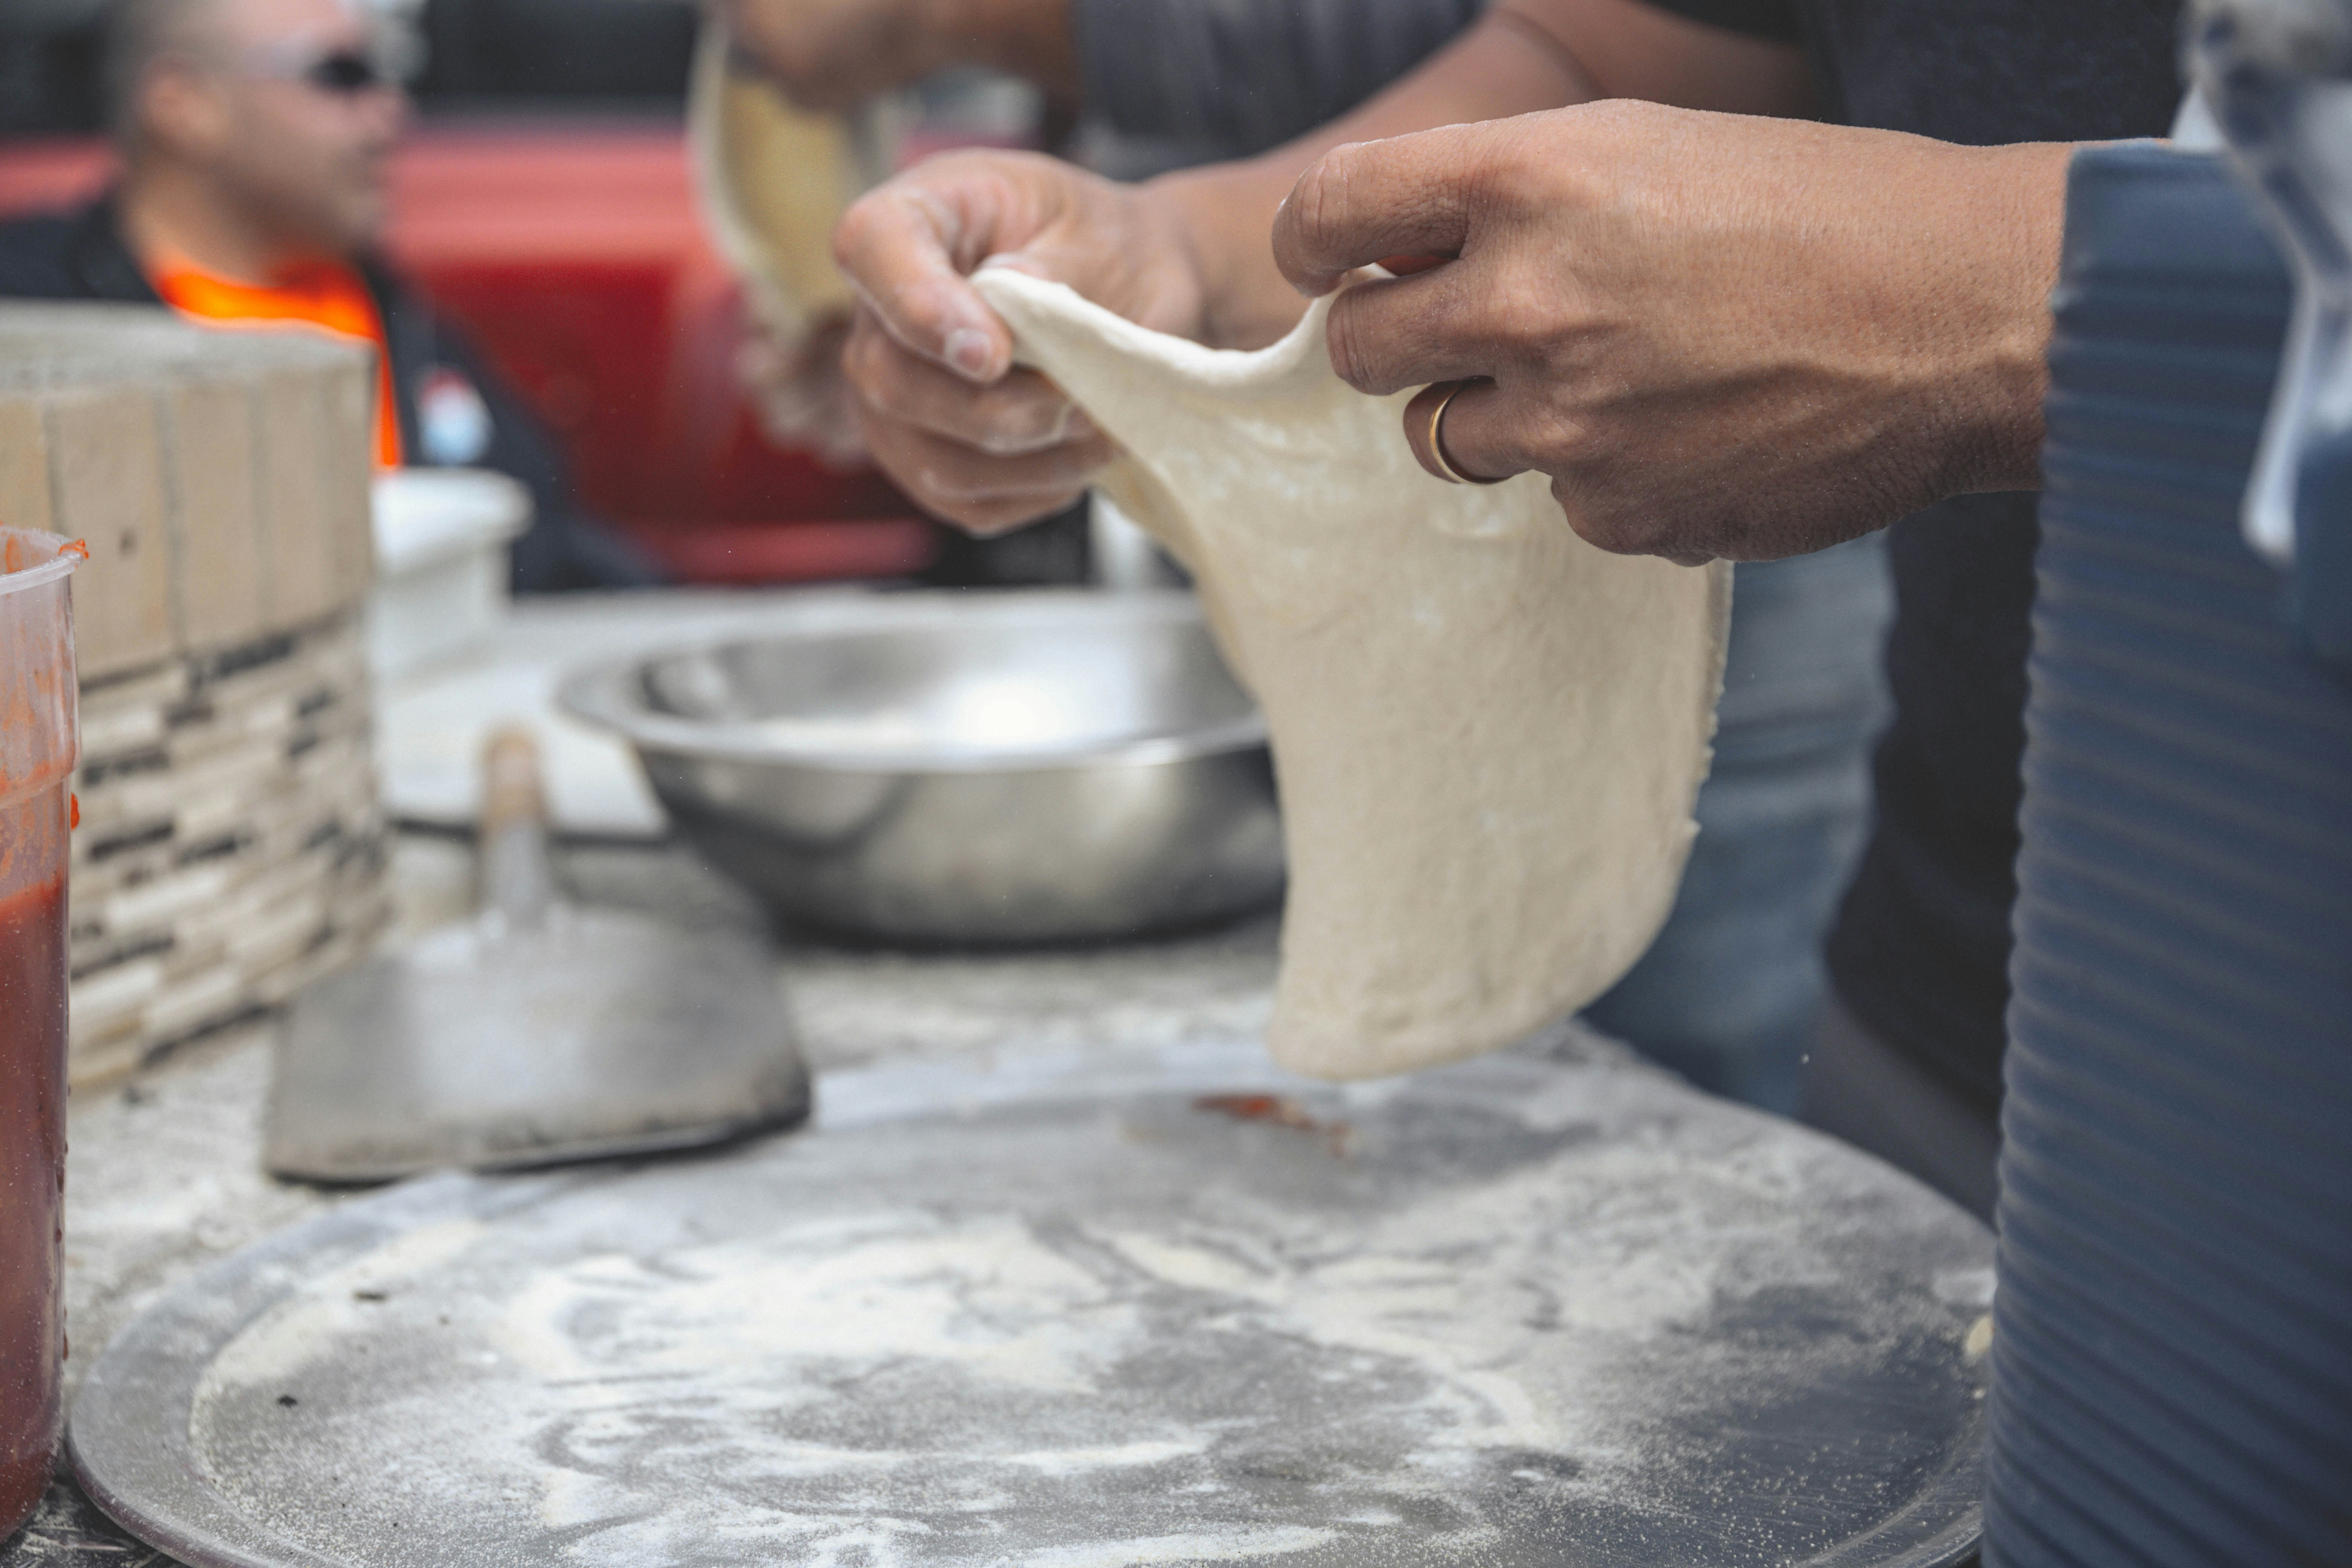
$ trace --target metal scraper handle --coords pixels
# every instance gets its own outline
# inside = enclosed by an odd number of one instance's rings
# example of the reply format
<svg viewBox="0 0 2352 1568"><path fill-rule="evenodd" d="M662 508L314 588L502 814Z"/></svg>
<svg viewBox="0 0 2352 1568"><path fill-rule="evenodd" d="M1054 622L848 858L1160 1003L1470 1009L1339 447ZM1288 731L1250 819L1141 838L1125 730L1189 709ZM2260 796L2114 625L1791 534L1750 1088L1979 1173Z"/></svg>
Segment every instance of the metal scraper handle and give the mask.
<svg viewBox="0 0 2352 1568"><path fill-rule="evenodd" d="M555 896L547 812L537 742L529 730L509 724L494 731L486 742L482 757L483 784L478 843L478 913L512 929L534 929L543 924Z"/></svg>

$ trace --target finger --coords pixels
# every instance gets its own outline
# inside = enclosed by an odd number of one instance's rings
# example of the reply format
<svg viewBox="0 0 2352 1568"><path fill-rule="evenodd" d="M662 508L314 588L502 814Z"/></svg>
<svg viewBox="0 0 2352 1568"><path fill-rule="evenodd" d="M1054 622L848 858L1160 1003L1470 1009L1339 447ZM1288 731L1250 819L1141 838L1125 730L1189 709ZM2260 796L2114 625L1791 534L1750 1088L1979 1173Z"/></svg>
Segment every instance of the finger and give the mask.
<svg viewBox="0 0 2352 1568"><path fill-rule="evenodd" d="M1703 526L1661 527L1661 510L1646 497L1630 507L1623 498L1591 482L1587 477L1571 468L1554 475L1549 489L1571 531L1592 546L1613 554L1658 557L1681 566L1701 566L1722 556Z"/></svg>
<svg viewBox="0 0 2352 1568"><path fill-rule="evenodd" d="M1408 402L1402 417L1407 444L1419 465L1433 477L1450 483L1459 482L1464 476L1450 467L1450 459L1440 457L1436 430L1450 400L1465 384L1449 380L1428 385Z"/></svg>
<svg viewBox="0 0 2352 1568"><path fill-rule="evenodd" d="M1327 346L1335 374L1360 392L1379 396L1433 382L1494 377L1503 367L1493 319L1495 289L1480 287L1481 270L1475 262L1457 262L1409 279L1365 280L1347 289L1333 303L1327 327Z"/></svg>
<svg viewBox="0 0 2352 1568"><path fill-rule="evenodd" d="M993 455L1009 457L1095 437L1096 427L1056 386L1034 371L1017 369L991 385L980 386L906 352L875 324L854 331L843 360L845 374L862 400L877 414Z"/></svg>
<svg viewBox="0 0 2352 1568"><path fill-rule="evenodd" d="M1471 126L1451 128L1335 148L1301 174L1276 216L1273 233L1274 258L1286 279L1310 297L1328 293L1350 271L1391 257L1459 255L1466 234L1474 149L1478 145Z"/></svg>
<svg viewBox="0 0 2352 1568"><path fill-rule="evenodd" d="M1052 513L1076 499L1116 454L1107 440L1070 444L1045 452L1008 458L989 456L921 430L867 415L864 426L866 444L875 459L908 496L926 510L976 532L1000 531Z"/></svg>
<svg viewBox="0 0 2352 1568"><path fill-rule="evenodd" d="M844 398L842 406L830 412L812 433L811 443L820 460L835 470L845 472L871 466L871 456L866 447L855 405Z"/></svg>
<svg viewBox="0 0 2352 1568"><path fill-rule="evenodd" d="M1508 396L1491 382L1475 381L1453 391L1442 384L1426 389L1407 405L1404 417L1408 441L1423 468L1439 478L1458 477L1476 481L1496 481L1531 468L1525 456L1526 443L1517 437Z"/></svg>
<svg viewBox="0 0 2352 1568"><path fill-rule="evenodd" d="M835 258L867 312L908 353L955 373L968 383L984 384L1001 378L1011 366L1013 345L1010 331L968 284L961 261L985 250L992 229L992 195L984 180L947 184L894 181L864 196L845 213L834 236Z"/></svg>

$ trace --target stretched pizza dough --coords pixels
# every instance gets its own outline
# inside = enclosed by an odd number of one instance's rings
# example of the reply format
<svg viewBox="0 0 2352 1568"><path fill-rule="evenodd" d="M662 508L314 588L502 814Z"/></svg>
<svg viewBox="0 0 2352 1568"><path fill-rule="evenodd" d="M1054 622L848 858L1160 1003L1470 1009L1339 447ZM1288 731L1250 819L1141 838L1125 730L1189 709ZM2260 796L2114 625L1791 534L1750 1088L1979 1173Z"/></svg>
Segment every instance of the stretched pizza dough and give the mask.
<svg viewBox="0 0 2352 1568"><path fill-rule="evenodd" d="M1330 1079L1370 1078L1425 1067L1501 1047L1595 998L1637 960L1666 917L1696 830L1690 810L1708 765L1729 608L1730 572L1604 553L1571 532L1539 473L1489 487L1447 486L1419 468L1400 433L1404 395L1367 398L1330 371L1321 303L1281 342L1255 353L1221 352L1139 328L1055 284L999 267L980 271L975 285L1014 331L1021 359L1055 379L1127 453L1103 489L1192 571L1223 652L1266 713L1281 791L1291 882L1269 1047L1286 1068Z"/></svg>

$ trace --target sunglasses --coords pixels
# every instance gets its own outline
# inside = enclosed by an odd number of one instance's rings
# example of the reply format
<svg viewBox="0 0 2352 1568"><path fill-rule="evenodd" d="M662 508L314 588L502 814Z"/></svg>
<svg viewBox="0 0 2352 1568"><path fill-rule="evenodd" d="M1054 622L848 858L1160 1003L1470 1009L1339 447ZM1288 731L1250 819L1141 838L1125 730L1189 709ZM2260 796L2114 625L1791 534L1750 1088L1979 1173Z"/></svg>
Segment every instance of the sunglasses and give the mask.
<svg viewBox="0 0 2352 1568"><path fill-rule="evenodd" d="M352 96L393 86L393 79L373 58L355 51L340 51L316 58L299 73L299 79L316 89L334 96Z"/></svg>
<svg viewBox="0 0 2352 1568"><path fill-rule="evenodd" d="M379 54L361 47L342 47L321 53L298 50L266 50L251 63L252 73L270 79L299 81L321 93L346 99L397 87L397 78Z"/></svg>

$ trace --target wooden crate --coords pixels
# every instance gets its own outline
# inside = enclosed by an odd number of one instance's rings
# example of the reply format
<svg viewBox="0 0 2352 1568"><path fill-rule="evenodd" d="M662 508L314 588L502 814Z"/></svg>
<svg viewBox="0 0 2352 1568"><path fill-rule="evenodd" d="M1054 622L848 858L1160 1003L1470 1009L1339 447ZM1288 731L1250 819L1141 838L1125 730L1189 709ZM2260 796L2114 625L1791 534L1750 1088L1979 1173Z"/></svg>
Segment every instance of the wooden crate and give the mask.
<svg viewBox="0 0 2352 1568"><path fill-rule="evenodd" d="M361 609L373 559L369 510L374 380L370 354L305 332L203 330L152 308L92 305L0 305L0 520L84 539L91 555L74 584L84 743L71 872L72 1076L78 1083L115 1075L170 1045L278 1005L305 981L364 952L386 921L385 830L376 799Z"/></svg>

